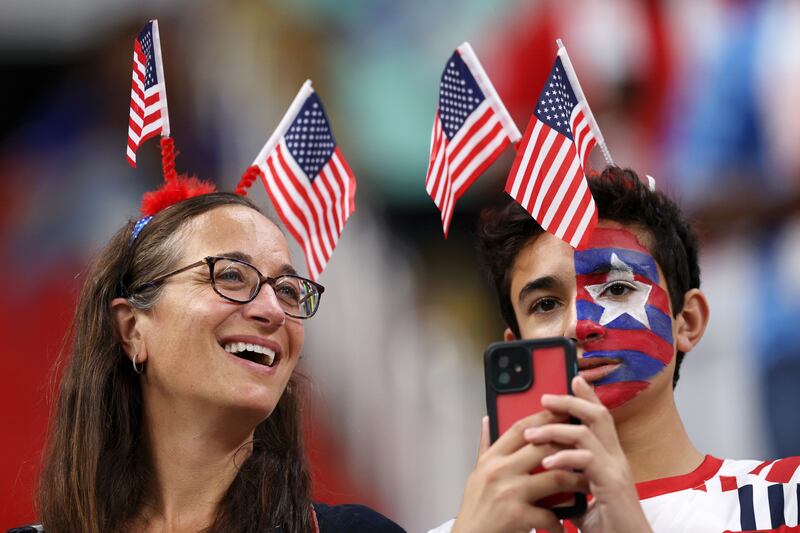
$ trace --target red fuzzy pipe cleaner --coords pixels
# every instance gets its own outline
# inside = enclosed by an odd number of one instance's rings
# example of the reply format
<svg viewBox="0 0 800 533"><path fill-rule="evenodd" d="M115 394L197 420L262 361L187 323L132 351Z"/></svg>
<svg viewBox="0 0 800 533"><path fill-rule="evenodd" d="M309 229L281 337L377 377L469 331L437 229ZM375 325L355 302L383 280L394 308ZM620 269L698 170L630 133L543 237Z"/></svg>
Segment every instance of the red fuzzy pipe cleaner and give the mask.
<svg viewBox="0 0 800 533"><path fill-rule="evenodd" d="M144 194L141 205L141 213L143 217L151 216L172 205L186 199L216 191L216 186L212 183L183 175L178 175L175 168L175 152L173 139L165 136L161 138L162 164L165 182L159 189Z"/></svg>
<svg viewBox="0 0 800 533"><path fill-rule="evenodd" d="M263 176L263 173L259 167L255 165L251 165L245 172L242 177L234 192L242 196L246 196L249 188L259 176Z"/></svg>

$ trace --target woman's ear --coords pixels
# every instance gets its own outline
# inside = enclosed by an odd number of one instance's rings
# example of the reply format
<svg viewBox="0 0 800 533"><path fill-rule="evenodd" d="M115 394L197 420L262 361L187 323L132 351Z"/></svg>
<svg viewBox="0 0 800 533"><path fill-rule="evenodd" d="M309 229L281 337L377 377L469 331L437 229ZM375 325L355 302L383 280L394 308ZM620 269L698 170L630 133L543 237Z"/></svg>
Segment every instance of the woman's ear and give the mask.
<svg viewBox="0 0 800 533"><path fill-rule="evenodd" d="M141 333L137 325L137 318L133 308L129 302L124 298L116 298L112 300L110 308L123 348L130 359L136 358L137 363L142 363L147 359L147 355Z"/></svg>
<svg viewBox="0 0 800 533"><path fill-rule="evenodd" d="M504 340L507 342L517 340L516 337L510 328L506 328L504 331Z"/></svg>
<svg viewBox="0 0 800 533"><path fill-rule="evenodd" d="M707 326L710 315L710 310L708 302L704 294L698 289L692 289L684 294L684 303L683 308L676 316L674 322L674 330L675 342L677 350L684 352L689 352L701 339Z"/></svg>

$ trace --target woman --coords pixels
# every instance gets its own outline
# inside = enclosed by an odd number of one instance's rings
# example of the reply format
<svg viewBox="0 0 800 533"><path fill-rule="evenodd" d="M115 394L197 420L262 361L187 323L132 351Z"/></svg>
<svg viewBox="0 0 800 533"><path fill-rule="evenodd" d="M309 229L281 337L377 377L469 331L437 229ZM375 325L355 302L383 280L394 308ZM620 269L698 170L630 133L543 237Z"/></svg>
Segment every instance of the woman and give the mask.
<svg viewBox="0 0 800 533"><path fill-rule="evenodd" d="M156 214L144 227L130 223L113 237L87 275L73 323L72 350L62 381L38 496L41 521L46 532L171 531L255 532L368 531L403 531L393 522L365 507L311 505L309 476L301 442L299 381L294 372L303 344L303 320L316 313L323 287L295 275L284 234L247 199L232 193L211 193L184 200Z"/></svg>

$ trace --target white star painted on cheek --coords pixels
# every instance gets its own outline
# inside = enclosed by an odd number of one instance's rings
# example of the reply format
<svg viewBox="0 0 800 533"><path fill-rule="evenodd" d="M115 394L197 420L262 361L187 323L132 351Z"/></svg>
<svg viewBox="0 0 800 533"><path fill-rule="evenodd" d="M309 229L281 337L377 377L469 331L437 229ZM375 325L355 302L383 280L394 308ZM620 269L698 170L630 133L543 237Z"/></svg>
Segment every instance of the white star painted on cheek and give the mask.
<svg viewBox="0 0 800 533"><path fill-rule="evenodd" d="M585 288L595 302L603 307L603 312L598 323L603 326L611 322L623 314L627 314L647 327L651 329L645 308L652 286L635 280L631 267L625 264L616 254L612 252L611 262L612 269L605 284L587 285ZM600 295L610 282L617 280L624 281L636 287L636 290L630 290L624 297L615 297Z"/></svg>

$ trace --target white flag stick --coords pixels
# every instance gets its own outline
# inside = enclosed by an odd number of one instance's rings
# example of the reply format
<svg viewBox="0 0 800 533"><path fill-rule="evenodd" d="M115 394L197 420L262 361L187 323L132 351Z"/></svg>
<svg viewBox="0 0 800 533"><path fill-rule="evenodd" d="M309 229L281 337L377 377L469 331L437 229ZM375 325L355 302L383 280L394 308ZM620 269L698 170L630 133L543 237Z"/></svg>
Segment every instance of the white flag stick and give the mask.
<svg viewBox="0 0 800 533"><path fill-rule="evenodd" d="M500 121L511 142L515 143L520 140L522 136L512 118L503 103L476 55L469 42L464 42L457 49L460 54L462 59L474 77L476 82L494 110Z"/></svg>
<svg viewBox="0 0 800 533"><path fill-rule="evenodd" d="M168 112L166 88L162 58L161 53L160 38L157 19L152 19L152 33L157 75L160 83L160 98L162 113L161 112L162 126L162 137L170 137L170 126Z"/></svg>
<svg viewBox="0 0 800 533"><path fill-rule="evenodd" d="M272 151L284 135L306 100L313 92L311 80L306 80L274 132L264 145L252 165L261 166Z"/></svg>
<svg viewBox="0 0 800 533"><path fill-rule="evenodd" d="M614 163L598 125L589 106L581 87L565 47L561 39L557 39L558 51L558 56L561 57L563 66L575 93L576 98L583 106L590 127L608 165L613 165Z"/></svg>

